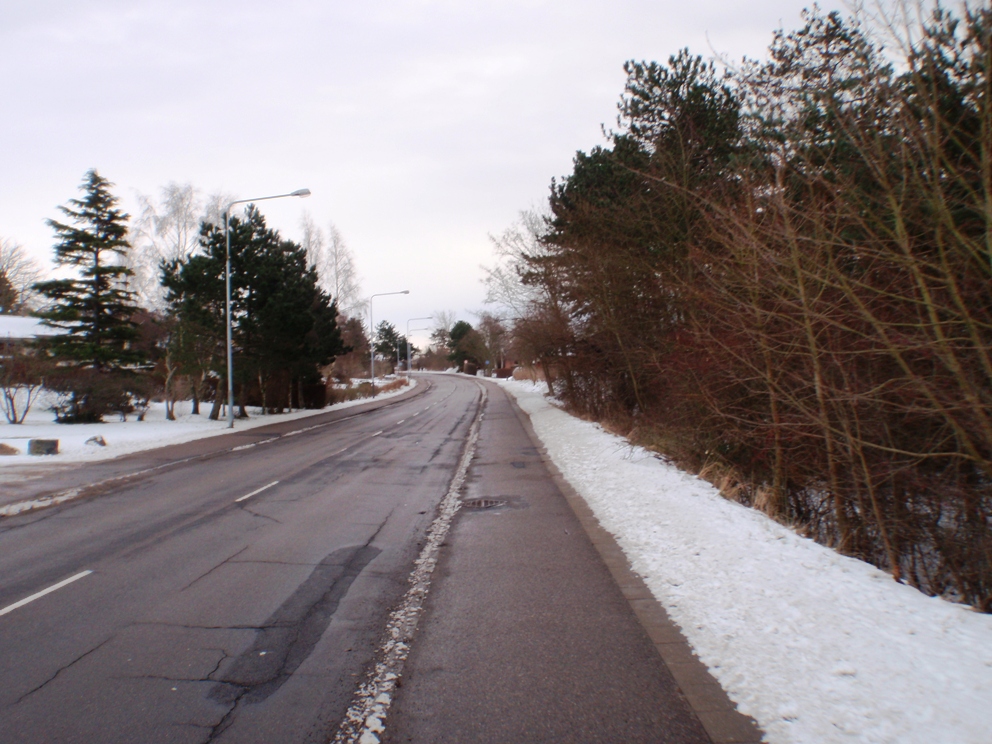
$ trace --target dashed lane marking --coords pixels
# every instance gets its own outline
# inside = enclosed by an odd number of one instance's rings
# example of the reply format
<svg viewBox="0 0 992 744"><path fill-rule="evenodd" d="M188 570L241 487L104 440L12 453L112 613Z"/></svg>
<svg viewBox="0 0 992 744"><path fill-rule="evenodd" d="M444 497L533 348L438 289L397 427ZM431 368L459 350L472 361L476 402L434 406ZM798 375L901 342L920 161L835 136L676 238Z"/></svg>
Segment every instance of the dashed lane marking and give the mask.
<svg viewBox="0 0 992 744"><path fill-rule="evenodd" d="M235 503L243 501L264 491L278 484L279 482L278 480L268 484L249 493L236 499L235 498Z"/></svg>
<svg viewBox="0 0 992 744"><path fill-rule="evenodd" d="M0 610L0 616L7 614L44 596L51 593L92 573L92 570L85 570L21 600L10 605Z"/></svg>

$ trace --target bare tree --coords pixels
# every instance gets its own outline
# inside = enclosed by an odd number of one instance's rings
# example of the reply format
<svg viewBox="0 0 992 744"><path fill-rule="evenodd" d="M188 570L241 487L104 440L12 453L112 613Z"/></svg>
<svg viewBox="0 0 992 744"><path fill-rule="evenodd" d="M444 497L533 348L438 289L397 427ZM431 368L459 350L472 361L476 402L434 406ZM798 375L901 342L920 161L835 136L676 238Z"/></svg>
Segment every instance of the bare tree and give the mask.
<svg viewBox="0 0 992 744"><path fill-rule="evenodd" d="M537 285L524 283L523 278L527 257L541 256L546 250L541 241L541 236L546 228L546 217L537 211L529 210L520 213L519 221L497 236L490 236L497 262L492 266L483 266L485 274L483 281L486 288L485 303L495 305L498 309L496 314L502 317L525 317L541 300L541 288Z"/></svg>
<svg viewBox="0 0 992 744"><path fill-rule="evenodd" d="M313 266L317 269L319 277L323 278L323 266L325 259L325 241L323 232L315 223L309 211L304 211L300 223L303 233L301 244L305 251L309 265ZM333 287L324 287L329 290Z"/></svg>
<svg viewBox="0 0 992 744"><path fill-rule="evenodd" d="M33 353L20 344L8 341L0 343L0 358L3 362L0 366L0 408L9 424L22 424L42 388L45 375L51 368L46 360Z"/></svg>
<svg viewBox="0 0 992 744"><path fill-rule="evenodd" d="M519 220L498 236L490 236L497 262L491 267L484 267L486 292L485 302L498 308L496 316L510 325L509 336L504 345L511 346L522 361L539 368L547 384L549 393L554 393L553 384L556 370L568 386L572 385L571 359L573 355L575 330L566 304L559 273L548 265L547 260L551 254L543 239L548 227L548 216L535 210L522 211Z"/></svg>
<svg viewBox="0 0 992 744"><path fill-rule="evenodd" d="M41 278L41 273L36 263L28 256L21 245L9 238L0 238L0 313L15 314L27 312L36 296L31 286Z"/></svg>
<svg viewBox="0 0 992 744"><path fill-rule="evenodd" d="M509 339L508 330L500 318L491 313L483 311L478 316L477 331L483 343L485 360L488 362L487 367L500 370L504 365Z"/></svg>
<svg viewBox="0 0 992 744"><path fill-rule="evenodd" d="M332 222L328 224L327 263L328 279L331 284L333 297L337 300L339 313L353 317L362 317L365 309L364 300L361 296L360 279L355 265L354 256L338 229Z"/></svg>
<svg viewBox="0 0 992 744"><path fill-rule="evenodd" d="M142 206L140 214L131 227L131 242L133 247L128 259L129 268L134 272L132 283L143 303L150 308L161 308L164 304L164 294L160 282L160 264L164 261L180 260L185 261L197 248L200 222L207 216L207 210L196 188L192 184L171 182L160 190L160 197L157 203L147 196L138 195ZM222 201L216 197L211 203Z"/></svg>
<svg viewBox="0 0 992 744"><path fill-rule="evenodd" d="M303 234L302 246L306 251L309 263L317 269L321 286L328 291L337 303L338 313L344 317L364 317L365 301L361 296L360 282L353 255L340 232L333 223L328 223L327 236L315 223L309 213L304 213L301 223Z"/></svg>
<svg viewBox="0 0 992 744"><path fill-rule="evenodd" d="M447 310L433 312L433 329L430 337L434 348L437 352L445 354L451 351L451 343L450 332L452 327L456 321L455 311Z"/></svg>

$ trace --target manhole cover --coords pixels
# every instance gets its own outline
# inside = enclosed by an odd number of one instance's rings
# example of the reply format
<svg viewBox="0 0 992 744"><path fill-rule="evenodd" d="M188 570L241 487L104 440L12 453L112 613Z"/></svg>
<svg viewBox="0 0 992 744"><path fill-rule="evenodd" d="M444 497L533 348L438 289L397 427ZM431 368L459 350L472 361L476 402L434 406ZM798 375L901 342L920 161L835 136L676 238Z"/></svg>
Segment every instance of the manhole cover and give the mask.
<svg viewBox="0 0 992 744"><path fill-rule="evenodd" d="M507 501L502 499L484 498L465 500L462 504L463 508L472 509L489 509L507 505Z"/></svg>

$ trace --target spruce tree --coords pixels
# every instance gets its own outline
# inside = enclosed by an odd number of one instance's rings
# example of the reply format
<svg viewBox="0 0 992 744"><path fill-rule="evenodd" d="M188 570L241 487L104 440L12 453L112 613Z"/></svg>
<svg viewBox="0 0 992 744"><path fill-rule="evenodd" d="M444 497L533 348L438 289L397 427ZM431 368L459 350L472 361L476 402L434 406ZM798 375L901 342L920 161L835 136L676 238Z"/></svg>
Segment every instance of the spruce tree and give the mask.
<svg viewBox="0 0 992 744"><path fill-rule="evenodd" d="M69 219L67 223L48 220L58 239L55 249L55 262L58 266L77 268L78 277L46 281L35 284L35 289L50 301L48 305L39 315L45 324L63 332L45 341L44 347L57 360L100 371L112 371L144 361L144 354L131 346L139 334L132 319L137 307L125 281L133 274L121 261L130 249L127 237L129 215L116 207L118 200L110 191L111 184L92 169L86 175L82 184L83 198L69 200L68 205L59 208Z"/></svg>
<svg viewBox="0 0 992 744"><path fill-rule="evenodd" d="M46 386L60 395L53 407L57 420L66 423L101 421L105 414L115 411L123 416L132 411L136 383L140 383L134 369L145 361L145 354L135 345L140 333L132 318L138 309L126 281L133 274L122 262L130 247L127 238L127 214L116 207L118 200L110 191L111 184L93 169L86 174L82 185L83 198L71 200L59 209L69 218L66 223L48 220L58 239L55 249L55 262L58 266L75 269L77 276L36 283L33 288L49 301L40 316L45 324L61 332L38 342L38 346L57 364L55 371L46 380Z"/></svg>

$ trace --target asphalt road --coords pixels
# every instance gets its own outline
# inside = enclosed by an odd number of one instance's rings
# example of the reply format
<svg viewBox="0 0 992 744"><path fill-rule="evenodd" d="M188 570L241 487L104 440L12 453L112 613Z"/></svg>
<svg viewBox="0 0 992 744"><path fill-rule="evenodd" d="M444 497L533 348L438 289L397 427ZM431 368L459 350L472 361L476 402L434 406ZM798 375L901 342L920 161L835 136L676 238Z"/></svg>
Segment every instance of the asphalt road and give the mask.
<svg viewBox="0 0 992 744"><path fill-rule="evenodd" d="M390 614L407 591L407 579L458 465L471 427L481 414L478 447L461 497L495 499L496 508L456 512L382 738L396 742L661 742L701 744L709 740L547 470L521 414L499 387L456 376L430 376L407 398L262 428L60 473L49 488L126 476L67 504L0 520L0 613L0 651L0 742L327 742L333 739L360 683L373 666ZM16 604L51 587L59 587L20 606Z"/></svg>
<svg viewBox="0 0 992 744"><path fill-rule="evenodd" d="M437 377L421 395L301 433L268 439L254 430L256 444L162 468L77 502L0 521L0 609L85 571L93 572L0 617L0 742L325 742L331 738L379 641L388 612L402 594L419 544L450 481L480 399L480 387L472 381ZM315 425L319 418L294 422L294 431ZM108 475L104 464L93 479Z"/></svg>

